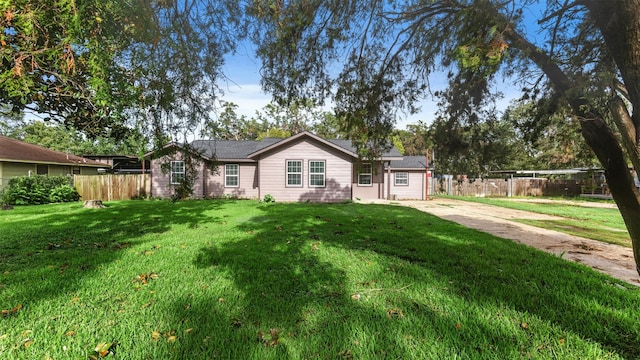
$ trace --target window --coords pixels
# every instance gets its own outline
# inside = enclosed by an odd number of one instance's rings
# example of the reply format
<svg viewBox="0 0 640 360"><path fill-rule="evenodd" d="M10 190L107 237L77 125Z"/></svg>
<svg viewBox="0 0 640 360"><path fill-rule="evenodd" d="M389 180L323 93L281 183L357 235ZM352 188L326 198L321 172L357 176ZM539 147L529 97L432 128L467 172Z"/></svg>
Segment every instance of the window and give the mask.
<svg viewBox="0 0 640 360"><path fill-rule="evenodd" d="M395 175L395 185L398 186L407 186L408 184L408 173L406 172L396 172Z"/></svg>
<svg viewBox="0 0 640 360"><path fill-rule="evenodd" d="M37 167L37 172L36 170L37 175L47 175L48 173L48 165L43 165L39 164L35 167Z"/></svg>
<svg viewBox="0 0 640 360"><path fill-rule="evenodd" d="M177 184L181 183L184 179L185 175L185 170L184 161L171 161L170 166L170 180L171 184Z"/></svg>
<svg viewBox="0 0 640 360"><path fill-rule="evenodd" d="M225 187L238 187L239 185L239 165L237 164L226 164L225 167Z"/></svg>
<svg viewBox="0 0 640 360"><path fill-rule="evenodd" d="M360 170L358 174L358 185L372 185L372 168L371 164L362 164Z"/></svg>
<svg viewBox="0 0 640 360"><path fill-rule="evenodd" d="M286 163L287 186L295 186L302 187L302 160L288 160Z"/></svg>
<svg viewBox="0 0 640 360"><path fill-rule="evenodd" d="M72 174L76 175L75 174L79 175L80 173L80 167L75 166L73 167L72 168Z"/></svg>
<svg viewBox="0 0 640 360"><path fill-rule="evenodd" d="M325 187L325 161L309 161L309 187Z"/></svg>

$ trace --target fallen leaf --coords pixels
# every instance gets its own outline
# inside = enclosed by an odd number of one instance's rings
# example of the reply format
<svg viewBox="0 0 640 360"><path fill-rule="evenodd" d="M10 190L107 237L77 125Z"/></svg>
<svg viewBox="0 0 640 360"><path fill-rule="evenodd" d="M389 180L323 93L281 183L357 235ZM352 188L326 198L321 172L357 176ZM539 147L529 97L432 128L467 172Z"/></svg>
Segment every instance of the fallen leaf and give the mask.
<svg viewBox="0 0 640 360"><path fill-rule="evenodd" d="M353 294L352 296L351 294L351 299L354 300L359 300L361 299L361 295L359 294Z"/></svg>
<svg viewBox="0 0 640 360"><path fill-rule="evenodd" d="M152 340L155 341L159 340L161 337L161 336L160 332L156 331L153 331L152 334Z"/></svg>
<svg viewBox="0 0 640 360"><path fill-rule="evenodd" d="M100 359L106 357L110 355L115 354L115 348L117 344L116 342L110 343L106 342L102 342L97 345L94 349L94 353L88 357L92 360Z"/></svg>
<svg viewBox="0 0 640 360"><path fill-rule="evenodd" d="M174 335L171 336L170 335L167 339L167 342L170 343L172 343L176 341L177 339L178 338Z"/></svg>
<svg viewBox="0 0 640 360"><path fill-rule="evenodd" d="M218 299L219 304L220 303L224 303L225 301L225 299L221 297L221 298Z"/></svg>
<svg viewBox="0 0 640 360"><path fill-rule="evenodd" d="M24 348L26 348L30 347L33 343L34 342L30 339L28 338L26 339L25 339L23 344Z"/></svg>
<svg viewBox="0 0 640 360"><path fill-rule="evenodd" d="M455 326L457 330L460 330L462 328L462 324L460 323L456 323Z"/></svg>
<svg viewBox="0 0 640 360"><path fill-rule="evenodd" d="M521 328L526 330L529 327L527 323L524 322L520 324L520 326Z"/></svg>
<svg viewBox="0 0 640 360"><path fill-rule="evenodd" d="M258 339L262 342L264 346L274 347L279 343L280 339L279 334L279 330L274 328L270 328L268 333L260 332L258 332Z"/></svg>
<svg viewBox="0 0 640 360"><path fill-rule="evenodd" d="M22 309L22 304L19 304L14 307L10 309L5 309L1 310L1 314L3 318L4 317L15 314Z"/></svg>
<svg viewBox="0 0 640 360"><path fill-rule="evenodd" d="M392 318L402 318L404 315L402 311L397 308L394 308L387 311L387 317L391 319Z"/></svg>
<svg viewBox="0 0 640 360"><path fill-rule="evenodd" d="M565 339L563 338L559 338L561 339L558 339L559 344L564 345L565 343Z"/></svg>
<svg viewBox="0 0 640 360"><path fill-rule="evenodd" d="M63 335L68 336L74 336L76 333L73 331L68 331Z"/></svg>
<svg viewBox="0 0 640 360"><path fill-rule="evenodd" d="M184 329L184 333L187 333L188 334L192 332L193 330L193 328L189 328L185 330Z"/></svg>

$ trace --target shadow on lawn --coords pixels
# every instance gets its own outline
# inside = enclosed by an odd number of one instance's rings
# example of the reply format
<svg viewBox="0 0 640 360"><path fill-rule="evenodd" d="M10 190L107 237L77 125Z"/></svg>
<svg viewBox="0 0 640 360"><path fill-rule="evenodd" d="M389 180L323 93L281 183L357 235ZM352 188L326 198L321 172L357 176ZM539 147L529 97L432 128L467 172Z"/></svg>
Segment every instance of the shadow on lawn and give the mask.
<svg viewBox="0 0 640 360"><path fill-rule="evenodd" d="M232 245L204 247L195 262L198 267L215 267L227 273L243 294L235 306L224 311L216 310L215 299L190 309L189 313L200 313L202 330L227 339L228 349L211 349L203 342L184 343L175 357L213 355L246 358L264 356L262 340L258 339L256 329L267 333L270 328L280 328L284 338L308 342L307 349L315 349L320 353L290 353L285 340L268 354L274 358L350 355L358 334L376 332L376 341L365 354L386 357L420 356L420 351L401 335L407 326L392 319L387 309L374 309L351 299L344 285L350 280L339 266L324 261L312 247L316 240L324 246L341 247L348 251L365 250L384 255L388 262L384 271L395 271L399 284L426 281L448 284L445 293L481 307L485 304L495 304L527 314L532 314L565 331L600 344L605 348L630 358L640 357L638 317L632 318L624 310L640 304L630 305L622 293L631 291L612 286L601 274L523 246L494 238L483 233L466 230L454 223L443 222L416 210L399 207L385 207L389 218L383 219L369 215L374 206L379 217L381 206L349 204L333 205L274 204L260 207L265 212L238 227L249 236ZM461 332L450 319L426 304L406 298L396 299L408 314L429 324L433 331L446 341L453 354L479 355L483 349L469 348L475 334ZM513 341L513 334L478 316L468 320L490 340L490 353L500 357L520 352L518 341ZM365 224L367 231L354 231L349 222ZM175 312L178 319L189 315L176 305ZM460 239L460 233L473 234L473 239ZM407 262L419 267L402 266ZM518 271L502 271L502 267ZM321 311L334 308L341 311ZM433 276L425 280L425 273Z"/></svg>
<svg viewBox="0 0 640 360"><path fill-rule="evenodd" d="M94 275L101 265L115 261L127 249L136 245L153 240L148 234L160 234L179 224L195 227L198 223L216 221L202 213L219 207L221 202L191 202L173 203L166 201L127 201L111 203L105 209L83 209L81 204L67 204L18 207L6 217L14 217L7 226L3 224L0 236L0 298L5 297L4 307L14 304L28 304L74 291L84 277ZM6 296L9 290L10 298Z"/></svg>

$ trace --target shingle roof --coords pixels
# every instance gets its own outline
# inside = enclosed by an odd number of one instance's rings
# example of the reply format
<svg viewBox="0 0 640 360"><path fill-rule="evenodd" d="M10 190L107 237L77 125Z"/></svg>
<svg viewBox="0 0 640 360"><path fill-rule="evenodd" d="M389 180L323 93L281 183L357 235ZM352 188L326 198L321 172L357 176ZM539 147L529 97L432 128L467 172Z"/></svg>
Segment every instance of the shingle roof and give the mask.
<svg viewBox="0 0 640 360"><path fill-rule="evenodd" d="M338 139L328 139L326 140L330 142L345 149L354 153L357 153L357 149L354 145L353 147L352 141L348 140ZM391 148L391 149L383 153L382 156L387 157L400 157L402 156L398 150L394 147Z"/></svg>
<svg viewBox="0 0 640 360"><path fill-rule="evenodd" d="M243 140L238 141L232 140L196 140L191 143L193 147L204 152L204 154L212 158L215 156L218 160L231 159L248 159L248 155L254 152L271 145L283 139L266 138L261 141Z"/></svg>
<svg viewBox="0 0 640 360"><path fill-rule="evenodd" d="M229 140L195 140L190 144L198 150L204 151L204 155L211 157L214 155L220 160L231 159L237 160L242 159L249 159L249 155L258 151L264 149L281 141L285 141L288 139L267 138L260 141L240 140L241 141ZM326 141L343 149L350 153L357 154L357 150L350 140L334 139L327 139ZM385 157L400 157L402 156L397 149L393 148L382 155Z"/></svg>
<svg viewBox="0 0 640 360"><path fill-rule="evenodd" d="M96 167L103 167L106 165L96 161L73 155L51 150L40 146L27 143L8 137L0 136L0 161L19 162L23 162L64 165L78 165Z"/></svg>
<svg viewBox="0 0 640 360"><path fill-rule="evenodd" d="M404 156L402 160L392 160L390 163L391 169L421 169L423 170L427 167L425 166L426 160L426 156Z"/></svg>

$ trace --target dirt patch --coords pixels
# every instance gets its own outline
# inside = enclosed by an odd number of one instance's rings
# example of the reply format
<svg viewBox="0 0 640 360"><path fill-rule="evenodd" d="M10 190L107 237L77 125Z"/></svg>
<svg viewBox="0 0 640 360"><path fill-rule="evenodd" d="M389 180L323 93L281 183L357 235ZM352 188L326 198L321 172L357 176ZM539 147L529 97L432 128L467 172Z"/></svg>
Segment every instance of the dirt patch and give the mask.
<svg viewBox="0 0 640 360"><path fill-rule="evenodd" d="M511 219L550 220L561 220L561 217L539 214L489 205L450 199L436 199L428 201L396 201L392 203L382 200L375 202L411 207L460 224L467 227L475 229L536 248L588 266L594 269L640 287L640 277L637 272L632 249L583 238L516 222ZM548 202L553 200L544 200Z"/></svg>

